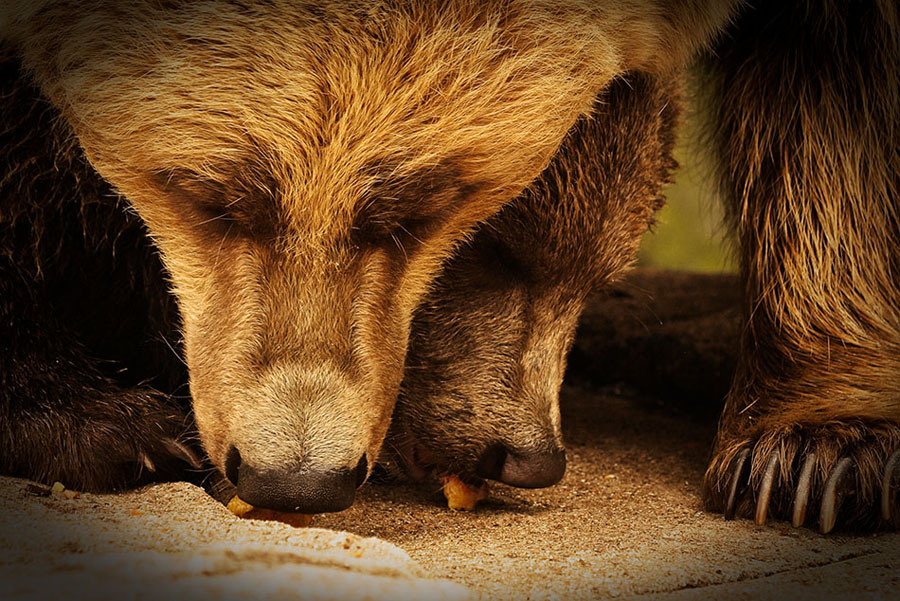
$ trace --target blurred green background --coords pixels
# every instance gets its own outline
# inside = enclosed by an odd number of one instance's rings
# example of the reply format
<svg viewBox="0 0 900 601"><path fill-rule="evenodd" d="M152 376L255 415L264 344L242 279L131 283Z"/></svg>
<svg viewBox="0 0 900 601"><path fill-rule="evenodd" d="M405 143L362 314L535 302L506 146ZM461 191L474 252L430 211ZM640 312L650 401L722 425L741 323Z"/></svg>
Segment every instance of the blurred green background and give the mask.
<svg viewBox="0 0 900 601"><path fill-rule="evenodd" d="M638 258L639 266L707 272L734 272L737 268L732 243L723 220L723 208L716 192L712 169L699 141L697 117L685 110L674 155L681 166L675 173L675 182L663 189L668 203L657 215L657 223L643 239Z"/></svg>

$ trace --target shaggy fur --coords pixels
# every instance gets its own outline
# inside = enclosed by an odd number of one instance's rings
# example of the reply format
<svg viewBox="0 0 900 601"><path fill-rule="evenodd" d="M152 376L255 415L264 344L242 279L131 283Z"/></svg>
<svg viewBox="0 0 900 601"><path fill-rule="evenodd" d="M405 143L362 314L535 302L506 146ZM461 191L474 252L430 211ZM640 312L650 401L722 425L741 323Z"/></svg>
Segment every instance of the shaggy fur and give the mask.
<svg viewBox="0 0 900 601"><path fill-rule="evenodd" d="M541 173L573 124L612 77L628 68L670 69L722 24L729 10L714 2L698 13L690 1L669 12L653 3L602 5L586 2L452 0L447 2L233 2L138 3L29 1L4 5L0 23L28 72L73 130L92 165L134 205L161 250L182 313L185 354L198 427L209 457L222 468L227 450L236 445L244 460L263 467L305 462L323 469L354 467L363 453L374 464L400 383L411 315L447 253L472 227L501 208Z"/></svg>
<svg viewBox="0 0 900 601"><path fill-rule="evenodd" d="M134 480L137 468L175 459L167 446L180 436L185 414L161 394L182 368L136 359L123 377L103 362L127 336L172 339L171 327L182 335L193 406L204 447L217 468L239 448L245 462L267 469L346 470L375 462L400 385L413 313L454 247L525 189L548 165L570 130L614 77L631 70L666 76L723 27L736 3L715 1L461 0L398 2L120 2L112 0L23 0L0 4L0 32L18 81L20 67L37 89L6 81L2 186L2 409L3 471L36 477L64 473L103 485ZM802 464L814 456L810 506L823 497L823 483L842 457L853 459L843 523L880 526L879 497L895 521L900 515L900 486L882 477L900 436L899 180L900 18L895 2L808 1L783 7L775 2L755 2L718 46L712 80L714 135L723 184L742 249L747 321L741 363L726 407L706 484L707 506L726 511L728 482L748 485L750 501L764 498L764 466L779 465L771 513L784 516ZM162 288L159 261L137 232L145 223L169 273L182 324L166 297L146 299L143 291ZM556 388L562 359L548 362L544 392ZM745 449L752 449L750 479L733 477ZM141 221L123 212L107 183L128 199ZM107 338L100 315L124 328ZM115 267L114 287L100 276ZM84 156L104 181L86 173ZM616 251L629 257L635 241Z"/></svg>
<svg viewBox="0 0 900 601"><path fill-rule="evenodd" d="M741 245L746 320L740 364L724 412L705 489L708 508L723 510L737 454L746 447L752 450L749 504L758 498L762 475L773 452L780 460L770 514L789 517L799 470L808 456L815 457L808 521L815 520L824 483L842 456L854 459L850 495L839 517L845 524L878 525L883 473L888 456L900 447L900 93L900 10L895 2L860 3L763 3L745 14L718 50L711 74L713 137L722 165L722 186ZM900 524L900 498L892 492L893 519Z"/></svg>
<svg viewBox="0 0 900 601"><path fill-rule="evenodd" d="M400 384L411 317L443 260L468 232L524 189L547 165L569 129L613 76L631 68L665 72L682 62L726 20L730 8L713 1L698 12L693 0L666 7L649 2L607 4L534 0L382 2L150 2L23 0L0 8L1 32L41 91L69 125L94 168L133 204L160 250L178 300L194 411L205 450L220 469L234 447L246 463L267 469L306 466L320 470L353 469L362 455L374 464Z"/></svg>
<svg viewBox="0 0 900 601"><path fill-rule="evenodd" d="M428 468L456 474L471 482L484 475L478 465L495 448L518 457L545 457L562 451L558 395L577 321L589 292L620 277L631 262L641 237L663 202L660 189L675 165L671 155L677 111L676 90L644 75L628 74L597 99L592 115L579 120L542 176L517 199L479 229L473 241L459 250L415 315L405 375L386 448L397 452L408 472L421 477Z"/></svg>

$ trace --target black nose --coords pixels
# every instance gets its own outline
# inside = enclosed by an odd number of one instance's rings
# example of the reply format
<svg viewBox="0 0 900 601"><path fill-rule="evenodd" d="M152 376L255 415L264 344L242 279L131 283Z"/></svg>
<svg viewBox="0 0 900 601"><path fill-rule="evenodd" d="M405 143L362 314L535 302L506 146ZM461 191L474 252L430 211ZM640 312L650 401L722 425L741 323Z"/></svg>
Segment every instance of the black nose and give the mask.
<svg viewBox="0 0 900 601"><path fill-rule="evenodd" d="M236 485L238 497L256 507L280 511L313 514L342 511L352 505L357 487L365 480L367 473L367 461L364 455L354 469L321 467L304 462L282 467L256 467L242 460L237 448L233 447L226 456L225 465L226 476Z"/></svg>
<svg viewBox="0 0 900 601"><path fill-rule="evenodd" d="M513 451L501 444L496 444L487 448L481 457L477 469L478 475L484 478L495 480L514 486L524 488L538 488L547 487L557 483L563 477L566 467L566 460L565 451L561 449L549 451Z"/></svg>

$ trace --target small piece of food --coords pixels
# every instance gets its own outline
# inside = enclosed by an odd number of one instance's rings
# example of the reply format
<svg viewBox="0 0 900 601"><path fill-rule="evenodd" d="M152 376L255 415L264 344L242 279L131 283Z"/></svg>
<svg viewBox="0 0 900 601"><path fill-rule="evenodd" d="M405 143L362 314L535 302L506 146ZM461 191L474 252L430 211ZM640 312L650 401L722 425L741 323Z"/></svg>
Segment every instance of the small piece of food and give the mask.
<svg viewBox="0 0 900 601"><path fill-rule="evenodd" d="M227 508L238 517L243 517L255 507L245 502L236 495L227 503Z"/></svg>
<svg viewBox="0 0 900 601"><path fill-rule="evenodd" d="M68 500L71 500L79 497L80 493L74 490L68 489L61 482L55 481L46 494L48 496L51 494L57 497L61 497Z"/></svg>
<svg viewBox="0 0 900 601"><path fill-rule="evenodd" d="M232 513L241 518L271 521L279 521L295 527L305 527L309 525L312 516L306 514L281 512L271 510L267 509L257 508L247 503L235 495L227 505L227 507Z"/></svg>
<svg viewBox="0 0 900 601"><path fill-rule="evenodd" d="M467 484L454 475L446 475L441 477L443 491L448 503L448 507L452 510L460 510L469 511L473 510L478 501L485 499L488 495L488 484L484 482L476 488Z"/></svg>

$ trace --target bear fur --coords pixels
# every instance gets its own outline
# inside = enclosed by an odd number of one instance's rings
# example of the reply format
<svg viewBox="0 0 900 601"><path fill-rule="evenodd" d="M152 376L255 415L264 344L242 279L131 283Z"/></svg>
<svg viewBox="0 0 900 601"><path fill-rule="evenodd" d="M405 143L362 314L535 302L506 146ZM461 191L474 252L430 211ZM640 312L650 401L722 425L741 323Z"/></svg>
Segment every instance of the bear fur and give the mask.
<svg viewBox="0 0 900 601"><path fill-rule="evenodd" d="M596 100L593 112L579 120L542 176L519 197L480 227L473 240L458 250L415 315L403 383L385 447L410 474L423 478L428 470L454 474L471 483L487 478L518 486L537 487L553 484L563 476L565 457L560 423L559 392L576 325L590 293L619 279L631 264L642 235L663 203L662 190L676 164L671 155L680 101L676 82L631 72L613 82Z"/></svg>
<svg viewBox="0 0 900 601"><path fill-rule="evenodd" d="M745 322L739 364L721 421L705 489L707 507L730 515L753 514L759 524L771 513L799 525L817 523L827 533L837 522L868 527L900 522L900 473L896 473L900 435L900 144L900 9L895 2L877 0L863 3L763 2L743 13L718 46L708 69L710 137L719 168L722 191L740 247Z"/></svg>
<svg viewBox="0 0 900 601"><path fill-rule="evenodd" d="M311 512L345 507L377 458L400 385L412 316L445 259L469 232L521 192L546 167L569 130L613 77L627 70L667 71L677 67L727 20L732 8L713 2L698 13L690 1L665 14L655 5L607 5L579 0L562 5L544 1L354 2L234 2L136 3L21 0L0 7L0 34L26 76L59 114L92 167L135 208L158 250L177 302L193 412L204 449L212 463L237 484L241 497L257 505ZM49 454L65 458L64 446Z"/></svg>
<svg viewBox="0 0 900 601"><path fill-rule="evenodd" d="M46 482L60 480L77 489L106 490L133 485L162 474L185 477L184 468L199 461L183 443L191 426L185 406L175 398L186 395L187 372L176 354L179 325L177 307L168 290L162 265L140 219L89 165L66 124L33 86L20 76L18 63L6 53L0 65L0 148L4 148L0 163L0 386L0 427L7 434L0 438L0 471Z"/></svg>
<svg viewBox="0 0 900 601"><path fill-rule="evenodd" d="M81 235L86 261L115 250L118 237L145 225L162 262L181 317L122 326L164 340L181 339L198 433L211 462L261 505L307 511L346 507L379 453L401 382L413 315L454 247L540 176L574 126L614 77L635 70L659 77L677 70L717 32L722 32L710 68L713 143L742 256L746 324L738 370L726 405L704 491L708 507L731 516L752 512L761 524L769 514L830 531L837 522L871 528L899 521L900 317L897 130L900 117L900 10L893 1L756 3L728 27L738 3L695 0L635 3L450 0L446 2L204 2L200 3L21 1L0 6L2 50L37 91L23 101L48 106L74 153L59 164L79 175L83 159L136 210L141 222ZM109 482L111 470L81 466L91 456L91 435L111 441L120 463L146 468L196 459L184 437L184 415L154 383L116 381L96 329L84 340L52 295L85 282L77 258L63 275L40 270L55 238L27 234L60 204L39 190L21 195L30 163L11 161L2 175L4 210L3 325L14 361L4 359L3 429L9 436L8 471L38 474L21 456L38 450L69 470ZM159 269L152 247L148 257L123 264L137 292L157 286L139 274ZM68 236L99 207L76 202L58 225ZM58 168L53 160L35 165L39 183Z"/></svg>

